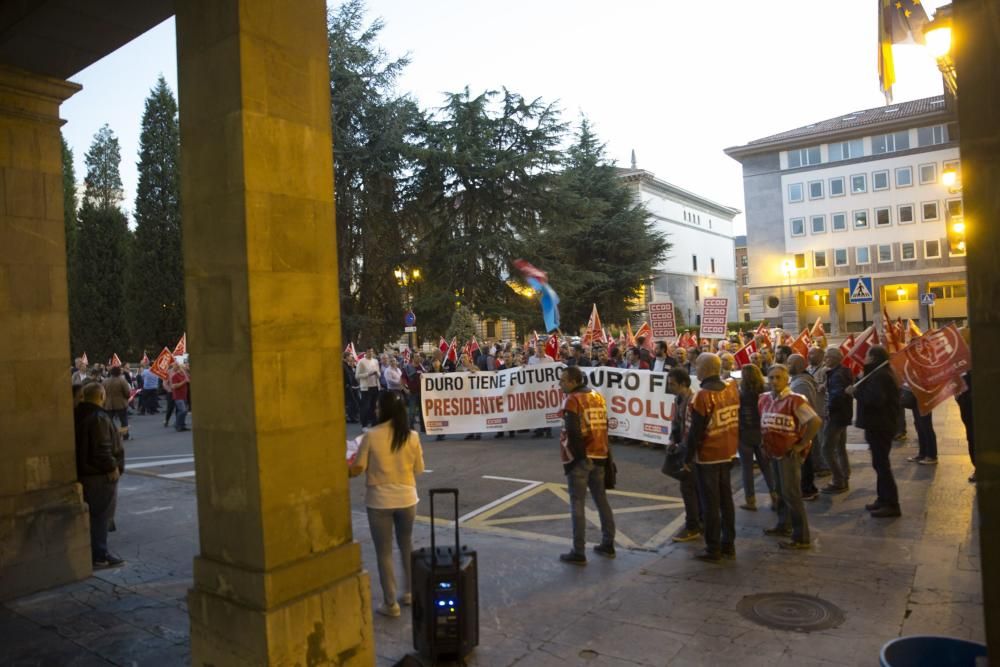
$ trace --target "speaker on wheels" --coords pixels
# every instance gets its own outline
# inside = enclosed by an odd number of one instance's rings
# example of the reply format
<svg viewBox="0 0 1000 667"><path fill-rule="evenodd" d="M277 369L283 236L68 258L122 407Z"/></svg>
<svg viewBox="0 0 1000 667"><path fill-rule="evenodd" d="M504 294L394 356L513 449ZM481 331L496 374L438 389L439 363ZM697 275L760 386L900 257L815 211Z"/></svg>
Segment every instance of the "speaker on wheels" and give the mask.
<svg viewBox="0 0 1000 667"><path fill-rule="evenodd" d="M414 647L420 654L436 661L439 657L461 660L477 646L479 638L477 552L460 545L458 518L458 490L451 488L430 489L431 546L414 551L411 556L412 574L412 627ZM435 495L454 495L455 531L455 547L437 547L435 540L435 518L434 503Z"/></svg>

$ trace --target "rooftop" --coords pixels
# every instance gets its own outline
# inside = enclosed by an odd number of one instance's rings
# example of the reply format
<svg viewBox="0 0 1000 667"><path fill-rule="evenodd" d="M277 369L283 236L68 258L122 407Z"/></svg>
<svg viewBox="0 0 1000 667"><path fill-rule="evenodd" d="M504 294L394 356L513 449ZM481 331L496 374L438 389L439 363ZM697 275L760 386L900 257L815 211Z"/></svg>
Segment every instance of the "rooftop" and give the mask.
<svg viewBox="0 0 1000 667"><path fill-rule="evenodd" d="M888 129L894 126L899 126L902 122L911 123L917 120L924 120L928 123L945 120L954 114L948 109L943 95L939 95L900 103L852 112L783 132L750 141L744 146L731 147L725 150L726 154L736 158L744 155L797 145L803 145L849 135L856 135L878 129Z"/></svg>
<svg viewBox="0 0 1000 667"><path fill-rule="evenodd" d="M675 197L688 200L692 205L700 206L722 216L731 218L740 213L739 209L727 206L701 196L658 178L651 172L641 169L614 167L618 176L627 182L634 182L643 181L652 186Z"/></svg>

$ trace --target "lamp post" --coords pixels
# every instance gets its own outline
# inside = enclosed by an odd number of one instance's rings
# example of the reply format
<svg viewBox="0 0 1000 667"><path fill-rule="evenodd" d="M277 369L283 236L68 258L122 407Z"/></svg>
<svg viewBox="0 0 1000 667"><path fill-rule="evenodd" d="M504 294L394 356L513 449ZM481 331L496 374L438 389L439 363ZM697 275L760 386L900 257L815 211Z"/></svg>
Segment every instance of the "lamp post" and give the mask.
<svg viewBox="0 0 1000 667"><path fill-rule="evenodd" d="M958 87L955 63L951 56L952 36L952 9L950 4L938 8L933 19L924 28L925 43L930 53L936 60L944 82L946 90L952 101L956 100Z"/></svg>
<svg viewBox="0 0 1000 667"><path fill-rule="evenodd" d="M420 268L405 269L407 268L398 267L392 272L402 292L402 298L404 306L408 312L412 310L412 297L409 287L422 279ZM407 331L407 336L408 344L411 350L415 349L416 336L415 331ZM407 328L415 328L411 325L407 325Z"/></svg>

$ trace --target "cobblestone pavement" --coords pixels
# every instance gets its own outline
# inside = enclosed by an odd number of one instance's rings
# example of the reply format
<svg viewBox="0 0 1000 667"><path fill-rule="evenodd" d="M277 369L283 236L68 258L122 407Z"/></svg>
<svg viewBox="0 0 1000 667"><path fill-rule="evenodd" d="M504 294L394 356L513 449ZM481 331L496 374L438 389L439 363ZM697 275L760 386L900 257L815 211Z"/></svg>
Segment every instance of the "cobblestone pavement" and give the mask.
<svg viewBox="0 0 1000 667"><path fill-rule="evenodd" d="M665 545L653 550L620 549L616 561L592 557L585 568L565 566L555 558L564 547L556 537L547 541L464 528L463 542L478 550L480 561L480 647L468 658L469 665L793 665L797 666L874 664L880 646L896 636L932 633L984 641L975 487L965 480L972 471L956 406L950 401L935 412L940 464L922 467L904 460L915 453L915 436L892 452L904 516L898 519L871 519L862 506L874 498L874 478L860 432L851 428L852 491L806 504L815 538L812 551L785 553L760 532L775 520L765 506L758 512L737 511L737 559L716 566L690 559L700 544ZM103 571L86 580L0 605L0 665L183 665L189 662L186 593L192 582L192 560L197 550L197 521L194 486L188 481L132 473L121 480L117 530L110 543L129 563L120 569ZM809 633L772 630L745 619L736 609L746 595L792 591L820 597L842 609L845 621L836 628ZM410 622L406 613L399 619L374 618L378 665L394 665L412 650ZM354 532L373 575L373 599L380 595L363 507L354 507ZM427 525L420 523L415 530L415 546L429 543ZM677 496L676 483L668 482L669 493Z"/></svg>

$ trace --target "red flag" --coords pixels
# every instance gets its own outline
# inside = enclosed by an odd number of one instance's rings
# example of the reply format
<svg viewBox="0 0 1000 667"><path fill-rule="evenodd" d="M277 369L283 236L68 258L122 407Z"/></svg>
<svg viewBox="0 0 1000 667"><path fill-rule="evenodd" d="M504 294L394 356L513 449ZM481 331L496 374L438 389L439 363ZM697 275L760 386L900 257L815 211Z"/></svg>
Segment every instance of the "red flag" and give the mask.
<svg viewBox="0 0 1000 667"><path fill-rule="evenodd" d="M477 351L481 349L479 344L475 336L473 336L469 344L468 343L470 356Z"/></svg>
<svg viewBox="0 0 1000 667"><path fill-rule="evenodd" d="M553 333L549 337L545 345L545 353L554 360L559 360L559 339L557 335Z"/></svg>
<svg viewBox="0 0 1000 667"><path fill-rule="evenodd" d="M160 354L157 357L150 368L151 372L162 379L166 379L169 372L169 366L174 363L174 357L168 348L164 347Z"/></svg>
<svg viewBox="0 0 1000 667"><path fill-rule="evenodd" d="M768 322L766 320L762 320L755 332L755 336L766 336L768 331L768 325L767 327Z"/></svg>
<svg viewBox="0 0 1000 667"><path fill-rule="evenodd" d="M595 304L593 304L592 310L582 342L583 346L589 346L596 342L606 343L607 342L598 312Z"/></svg>
<svg viewBox="0 0 1000 667"><path fill-rule="evenodd" d="M89 365L89 363L87 355L85 350L80 358L83 364L88 365Z"/></svg>
<svg viewBox="0 0 1000 667"><path fill-rule="evenodd" d="M445 359L454 363L457 363L458 359L457 342L457 338L453 338L448 348Z"/></svg>
<svg viewBox="0 0 1000 667"><path fill-rule="evenodd" d="M928 333L916 339L902 351L891 358L890 364L900 380L908 385L916 398L919 412L926 415L942 402L965 391L967 387L961 376L971 369L971 356L967 345L954 323Z"/></svg>
<svg viewBox="0 0 1000 667"><path fill-rule="evenodd" d="M825 337L825 330L822 323L822 318L818 317L815 323L812 328L809 332L810 337L815 338Z"/></svg>
<svg viewBox="0 0 1000 667"><path fill-rule="evenodd" d="M439 343L439 350L443 353L441 354L447 355L449 348L448 342L441 336Z"/></svg>
<svg viewBox="0 0 1000 667"><path fill-rule="evenodd" d="M627 344L627 340L625 330L620 330L619 336L616 345L618 347L624 348ZM629 327L630 330L630 324Z"/></svg>
<svg viewBox="0 0 1000 667"><path fill-rule="evenodd" d="M853 334L849 334L847 338L839 347L841 353L843 358L842 365L846 367L851 371L852 375L856 376L860 374L862 370L862 367L848 355L855 344L855 338Z"/></svg>
<svg viewBox="0 0 1000 667"><path fill-rule="evenodd" d="M634 341L634 345L638 345L638 339L643 338L642 347L651 350L655 349L655 344L653 340L651 328L648 322L644 322L635 333Z"/></svg>
<svg viewBox="0 0 1000 667"><path fill-rule="evenodd" d="M174 356L182 355L186 354L186 333L184 333L181 338L178 342L173 351Z"/></svg>
<svg viewBox="0 0 1000 667"><path fill-rule="evenodd" d="M537 347L537 346L539 342L539 337L537 333L537 331L533 331L533 334L531 340L531 347L533 348Z"/></svg>
<svg viewBox="0 0 1000 667"><path fill-rule="evenodd" d="M923 335L923 333L917 324L911 319L908 320L905 332L905 342L908 344L917 338Z"/></svg>
<svg viewBox="0 0 1000 667"><path fill-rule="evenodd" d="M849 359L859 367L863 369L865 357L869 348L880 343L878 334L874 324L873 324L856 337L854 346L851 349L845 359Z"/></svg>
<svg viewBox="0 0 1000 667"><path fill-rule="evenodd" d="M344 353L349 353L354 361L358 361L358 356L355 349L353 342L349 342L349 343L345 348Z"/></svg>
<svg viewBox="0 0 1000 667"><path fill-rule="evenodd" d="M746 343L745 335L743 330L741 328L738 332L738 339L740 347L743 347Z"/></svg>
<svg viewBox="0 0 1000 667"><path fill-rule="evenodd" d="M150 362L150 361L145 351L145 349L140 363L148 366Z"/></svg>
<svg viewBox="0 0 1000 667"><path fill-rule="evenodd" d="M895 326L893 322L889 317L884 304L881 312L883 316L882 320L883 334L885 338L885 345L889 353L892 354L903 348L901 342L897 339Z"/></svg>
<svg viewBox="0 0 1000 667"><path fill-rule="evenodd" d="M745 365L749 365L751 362L750 356L758 351L755 339L750 339L750 341L741 347L734 355L735 363L737 368L740 368Z"/></svg>
<svg viewBox="0 0 1000 667"><path fill-rule="evenodd" d="M122 363L120 359L116 353L112 353L114 354L109 362L109 366L112 368L117 367L121 367Z"/></svg>
<svg viewBox="0 0 1000 667"><path fill-rule="evenodd" d="M403 349L401 356L404 362L408 364L411 358L411 350L407 347Z"/></svg>
<svg viewBox="0 0 1000 667"><path fill-rule="evenodd" d="M808 328L804 328L800 334L792 342L790 346L794 352L804 357L808 357L809 349L811 342Z"/></svg>
<svg viewBox="0 0 1000 667"><path fill-rule="evenodd" d="M627 321L626 325L625 336L625 346L630 347L634 347L636 344L635 336L633 333L631 326L630 321Z"/></svg>

